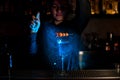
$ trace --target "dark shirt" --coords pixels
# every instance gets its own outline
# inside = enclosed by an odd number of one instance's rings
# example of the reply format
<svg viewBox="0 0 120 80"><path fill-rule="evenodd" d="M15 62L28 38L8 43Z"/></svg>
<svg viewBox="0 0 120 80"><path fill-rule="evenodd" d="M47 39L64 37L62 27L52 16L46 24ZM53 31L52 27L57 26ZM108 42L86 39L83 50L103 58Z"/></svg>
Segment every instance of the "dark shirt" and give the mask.
<svg viewBox="0 0 120 80"><path fill-rule="evenodd" d="M80 35L76 33L75 28L75 27L70 25L70 22L66 22L66 21L58 25L53 24L52 22L50 23L51 22L46 22L43 27L42 33L43 37L42 38L41 36L42 40L41 42L43 46L43 51L45 56L46 56L48 62L49 62L48 66L49 65L53 68L51 69L61 70L62 68L62 60L64 57L64 69L67 70L74 70L72 69L77 70L79 68L78 61L78 57L79 53L78 55L80 48ZM56 33L58 32L64 33L68 33L68 36L61 37L57 37Z"/></svg>

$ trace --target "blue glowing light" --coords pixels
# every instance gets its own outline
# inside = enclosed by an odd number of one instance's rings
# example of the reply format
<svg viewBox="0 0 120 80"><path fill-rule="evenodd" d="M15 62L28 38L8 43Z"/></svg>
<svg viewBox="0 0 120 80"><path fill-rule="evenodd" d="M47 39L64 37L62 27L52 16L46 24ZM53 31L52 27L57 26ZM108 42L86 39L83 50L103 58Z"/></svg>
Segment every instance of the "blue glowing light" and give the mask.
<svg viewBox="0 0 120 80"><path fill-rule="evenodd" d="M12 55L10 55L9 58L10 59L9 62L10 60L9 65L11 69L12 67Z"/></svg>
<svg viewBox="0 0 120 80"><path fill-rule="evenodd" d="M32 42L30 48L30 53L32 54L36 54L37 52L37 43L36 42Z"/></svg>
<svg viewBox="0 0 120 80"><path fill-rule="evenodd" d="M32 32L37 33L41 24L40 22L39 15L40 17L40 13L36 13L38 14L36 16L37 20L35 19L34 18L33 23L31 23L29 27L30 27L31 31Z"/></svg>
<svg viewBox="0 0 120 80"><path fill-rule="evenodd" d="M66 70L74 70L78 69L79 65L79 64L78 60L79 61L78 57L79 53L79 39L78 41L79 36L76 34L72 33L73 35L66 36L62 37L56 37L56 33L59 32L65 32L63 33L68 32L63 29L61 29L57 28L50 24L47 24L47 28L46 26L43 32L45 33L43 33L44 35L44 48L49 61L51 65L54 69L62 70L64 68ZM62 64L66 65L63 68ZM64 60L64 62L61 61ZM63 58L65 59L62 59ZM54 63L55 62L57 63Z"/></svg>
<svg viewBox="0 0 120 80"><path fill-rule="evenodd" d="M58 40L57 43L60 44L63 42L60 40Z"/></svg>
<svg viewBox="0 0 120 80"><path fill-rule="evenodd" d="M56 65L55 61L54 64L55 65Z"/></svg>
<svg viewBox="0 0 120 80"><path fill-rule="evenodd" d="M90 57L89 53L87 53L84 51L80 51L79 54L79 65L80 69L83 69L88 67L90 63L87 62L90 62L89 56Z"/></svg>
<svg viewBox="0 0 120 80"><path fill-rule="evenodd" d="M32 33L30 36L30 41L31 39L30 45L30 49L29 47L30 53L31 55L32 53L32 55L37 53L37 44L36 40L37 34L36 33Z"/></svg>

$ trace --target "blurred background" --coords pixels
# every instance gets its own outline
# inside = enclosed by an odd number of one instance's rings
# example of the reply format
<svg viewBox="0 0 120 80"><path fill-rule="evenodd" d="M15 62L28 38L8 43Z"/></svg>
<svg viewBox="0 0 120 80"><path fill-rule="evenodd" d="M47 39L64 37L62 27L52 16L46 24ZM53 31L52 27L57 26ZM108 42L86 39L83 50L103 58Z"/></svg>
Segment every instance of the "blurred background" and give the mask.
<svg viewBox="0 0 120 80"><path fill-rule="evenodd" d="M84 69L112 69L116 68L116 65L120 65L120 0L88 0L90 1L91 11L91 17L86 27L82 33L81 39L84 45L84 48L83 52L84 52L85 59L84 61L86 62L87 66L83 65L84 67ZM22 63L22 61L16 62L17 58L14 57L14 56L19 55L21 55L18 57L22 57L25 54L23 53L25 49L21 49L27 45L22 45L22 38L26 36L28 25L28 16L32 14L32 10L33 8L35 9L40 6L40 10L43 16L49 16L49 10L47 10L47 0L0 0L0 55L1 55L0 65L4 65L0 67L0 70L4 72L6 71L7 72L1 75L7 74L8 71L3 69L4 68L10 68L11 66L9 65L12 64L12 67L16 66L16 65L20 66ZM69 0L69 2L73 7L77 6L73 3L77 0ZM15 61L12 63L10 63L10 59ZM11 56L12 54L13 58L11 59L10 54ZM74 7L73 10L74 12Z"/></svg>

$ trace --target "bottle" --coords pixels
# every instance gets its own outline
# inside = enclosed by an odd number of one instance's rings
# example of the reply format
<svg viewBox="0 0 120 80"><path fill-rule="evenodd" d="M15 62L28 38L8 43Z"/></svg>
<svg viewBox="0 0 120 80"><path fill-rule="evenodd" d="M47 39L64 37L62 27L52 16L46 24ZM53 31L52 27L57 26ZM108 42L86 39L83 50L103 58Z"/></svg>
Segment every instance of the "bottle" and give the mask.
<svg viewBox="0 0 120 80"><path fill-rule="evenodd" d="M107 33L107 39L105 45L105 51L111 53L113 53L113 45L114 41L113 38L113 34L114 33L111 32Z"/></svg>
<svg viewBox="0 0 120 80"><path fill-rule="evenodd" d="M119 54L119 43L120 42L116 41L115 40L113 48L114 52L114 54Z"/></svg>
<svg viewBox="0 0 120 80"><path fill-rule="evenodd" d="M105 45L105 51L108 52L112 49L111 48L109 42L106 42Z"/></svg>

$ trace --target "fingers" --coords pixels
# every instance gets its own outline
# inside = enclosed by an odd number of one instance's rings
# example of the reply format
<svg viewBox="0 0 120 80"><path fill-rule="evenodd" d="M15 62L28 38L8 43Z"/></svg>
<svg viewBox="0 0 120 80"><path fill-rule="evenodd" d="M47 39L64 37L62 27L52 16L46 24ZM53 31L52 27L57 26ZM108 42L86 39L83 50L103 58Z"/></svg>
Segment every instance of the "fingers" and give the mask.
<svg viewBox="0 0 120 80"><path fill-rule="evenodd" d="M38 12L36 16L36 17L39 21L40 17L40 12Z"/></svg>
<svg viewBox="0 0 120 80"><path fill-rule="evenodd" d="M36 31L37 33L40 26L40 13L37 13L35 17L35 15L32 16L32 20L30 26L31 31L36 33Z"/></svg>
<svg viewBox="0 0 120 80"><path fill-rule="evenodd" d="M35 20L40 20L40 12L38 12L35 17L35 15L32 15L33 22Z"/></svg>
<svg viewBox="0 0 120 80"><path fill-rule="evenodd" d="M38 12L35 17L35 15L32 15L32 19L31 23L33 24L36 23L34 24L39 24L40 18L40 12Z"/></svg>
<svg viewBox="0 0 120 80"><path fill-rule="evenodd" d="M37 18L33 15L32 14L32 19L35 20Z"/></svg>

